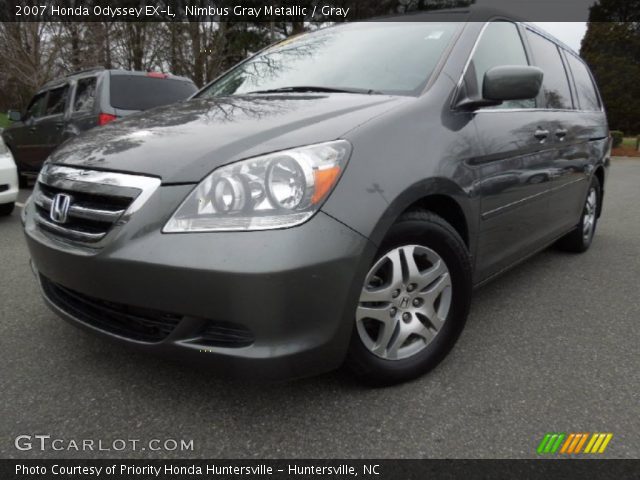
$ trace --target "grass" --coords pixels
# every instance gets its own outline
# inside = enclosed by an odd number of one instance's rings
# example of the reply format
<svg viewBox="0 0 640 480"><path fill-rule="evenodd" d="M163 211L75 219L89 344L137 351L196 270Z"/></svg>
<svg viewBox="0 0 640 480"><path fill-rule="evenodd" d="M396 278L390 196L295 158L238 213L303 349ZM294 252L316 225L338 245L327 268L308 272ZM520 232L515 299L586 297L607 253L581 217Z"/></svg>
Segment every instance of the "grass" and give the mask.
<svg viewBox="0 0 640 480"><path fill-rule="evenodd" d="M0 113L0 128L5 128L9 126L11 122L10 121L7 116L6 113Z"/></svg>
<svg viewBox="0 0 640 480"><path fill-rule="evenodd" d="M637 137L626 137L623 139L622 146L625 147L634 148L636 147Z"/></svg>

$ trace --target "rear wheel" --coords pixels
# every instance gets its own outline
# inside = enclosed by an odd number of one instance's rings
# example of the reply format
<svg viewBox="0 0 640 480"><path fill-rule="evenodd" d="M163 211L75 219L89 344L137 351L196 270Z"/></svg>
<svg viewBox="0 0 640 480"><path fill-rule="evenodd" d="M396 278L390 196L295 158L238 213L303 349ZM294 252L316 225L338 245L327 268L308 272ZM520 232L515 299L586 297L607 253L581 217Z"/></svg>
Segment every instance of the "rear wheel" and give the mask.
<svg viewBox="0 0 640 480"><path fill-rule="evenodd" d="M558 245L562 250L578 253L582 253L589 249L593 240L598 220L598 211L601 200L601 187L598 178L593 176L585 202L580 222L574 230L558 241Z"/></svg>
<svg viewBox="0 0 640 480"><path fill-rule="evenodd" d="M456 231L443 219L429 212L411 212L402 216L392 228L382 245L365 279L356 311L355 325L346 365L360 377L369 383L381 385L397 383L418 377L436 366L452 348L465 323L471 299L471 267L466 246Z"/></svg>
<svg viewBox="0 0 640 480"><path fill-rule="evenodd" d="M9 203L7 204L0 204L0 216L10 216L13 211L15 207L15 203Z"/></svg>

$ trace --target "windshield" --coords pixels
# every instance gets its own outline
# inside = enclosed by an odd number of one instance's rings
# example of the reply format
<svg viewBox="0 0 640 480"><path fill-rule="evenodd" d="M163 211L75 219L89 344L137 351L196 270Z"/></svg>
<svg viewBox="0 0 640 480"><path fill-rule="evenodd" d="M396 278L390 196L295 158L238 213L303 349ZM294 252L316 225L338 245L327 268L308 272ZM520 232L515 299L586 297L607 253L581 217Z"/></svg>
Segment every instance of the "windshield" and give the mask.
<svg viewBox="0 0 640 480"><path fill-rule="evenodd" d="M460 25L454 22L435 23L431 22L380 22L351 24L326 29L292 38L279 43L241 64L200 92L197 96L219 96L236 95L296 87L318 87L328 89L407 95L418 95L431 75L442 54Z"/></svg>

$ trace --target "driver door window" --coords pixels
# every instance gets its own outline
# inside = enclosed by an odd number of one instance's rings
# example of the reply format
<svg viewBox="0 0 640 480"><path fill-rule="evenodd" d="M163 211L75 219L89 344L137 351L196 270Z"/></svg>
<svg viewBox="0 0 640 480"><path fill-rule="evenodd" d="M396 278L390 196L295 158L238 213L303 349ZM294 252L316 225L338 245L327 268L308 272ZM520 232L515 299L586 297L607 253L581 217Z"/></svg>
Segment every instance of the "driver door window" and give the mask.
<svg viewBox="0 0 640 480"><path fill-rule="evenodd" d="M35 119L43 116L46 98L46 91L35 96L32 100L24 115L24 120Z"/></svg>
<svg viewBox="0 0 640 480"><path fill-rule="evenodd" d="M529 64L522 40L515 24L510 22L492 22L484 30L471 60L467 74L467 84L471 91L476 93L478 97L482 97L484 74L493 67L509 65L525 66ZM509 108L535 108L536 104L535 99L505 101L494 108L502 109Z"/></svg>
<svg viewBox="0 0 640 480"><path fill-rule="evenodd" d="M54 89L50 91L47 103L45 114L47 116L59 115L64 114L66 106L69 89L68 84L66 86Z"/></svg>

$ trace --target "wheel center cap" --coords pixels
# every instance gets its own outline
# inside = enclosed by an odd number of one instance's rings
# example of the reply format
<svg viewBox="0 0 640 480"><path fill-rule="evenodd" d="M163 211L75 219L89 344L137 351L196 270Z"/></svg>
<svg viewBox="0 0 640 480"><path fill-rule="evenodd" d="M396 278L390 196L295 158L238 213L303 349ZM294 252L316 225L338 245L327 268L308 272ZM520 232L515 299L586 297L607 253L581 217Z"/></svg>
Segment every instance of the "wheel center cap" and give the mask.
<svg viewBox="0 0 640 480"><path fill-rule="evenodd" d="M399 306L401 307L399 308L406 309L409 305L409 301L410 301L409 297L406 296L401 298Z"/></svg>

